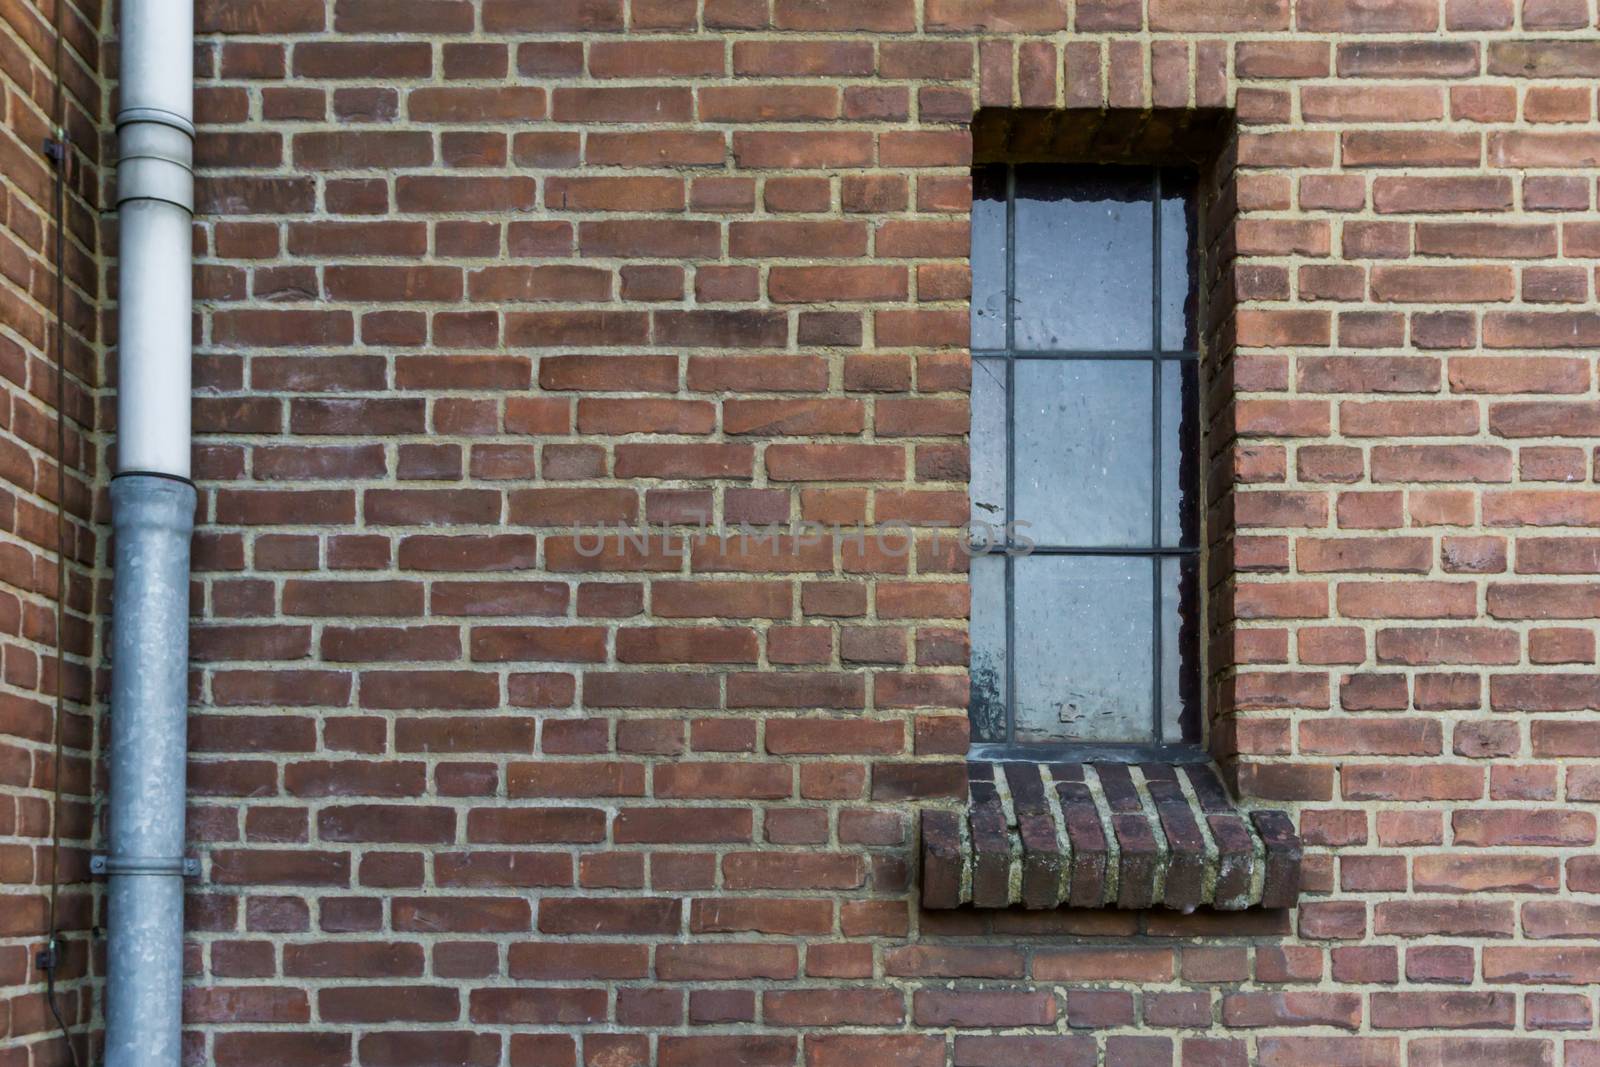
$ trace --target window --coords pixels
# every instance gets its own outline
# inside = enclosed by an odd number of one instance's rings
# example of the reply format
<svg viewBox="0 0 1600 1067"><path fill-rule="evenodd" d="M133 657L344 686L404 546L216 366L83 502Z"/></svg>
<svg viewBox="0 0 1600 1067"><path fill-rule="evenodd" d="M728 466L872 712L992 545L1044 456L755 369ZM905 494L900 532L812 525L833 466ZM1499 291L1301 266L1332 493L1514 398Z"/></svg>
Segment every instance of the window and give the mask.
<svg viewBox="0 0 1600 1067"><path fill-rule="evenodd" d="M1199 658L1199 402L1197 382L1196 181L1193 173L1166 168L1040 164L983 166L974 171L973 229L971 495L974 544L992 546L972 557L971 724L976 757L1146 759L1192 752L1200 737Z"/></svg>

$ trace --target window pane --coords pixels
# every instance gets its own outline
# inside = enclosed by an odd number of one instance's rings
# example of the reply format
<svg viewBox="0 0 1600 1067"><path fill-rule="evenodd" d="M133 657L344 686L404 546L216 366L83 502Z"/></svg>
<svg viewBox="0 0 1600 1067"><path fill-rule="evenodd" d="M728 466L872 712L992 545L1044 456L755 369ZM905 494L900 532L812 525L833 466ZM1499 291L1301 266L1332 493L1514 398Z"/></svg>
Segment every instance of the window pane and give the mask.
<svg viewBox="0 0 1600 1067"><path fill-rule="evenodd" d="M974 170L973 201L971 220L971 345L975 348L1001 348L1006 346L1005 301L1006 271L1006 166L988 166Z"/></svg>
<svg viewBox="0 0 1600 1067"><path fill-rule="evenodd" d="M1016 560L1016 739L1020 742L1118 742L1151 740L1153 717L1153 560L1143 557L1033 556Z"/></svg>
<svg viewBox="0 0 1600 1067"><path fill-rule="evenodd" d="M1152 172L1144 168L1025 166L1016 168L1016 249L1015 282L1016 346L1022 349L1143 350L1152 347L1153 292Z"/></svg>
<svg viewBox="0 0 1600 1067"><path fill-rule="evenodd" d="M1006 694L1007 678L1005 648L1006 644L1005 559L1002 554L973 556L970 569L971 600L969 633L970 641L970 691L969 718L971 735L973 742L1004 742L1006 738Z"/></svg>
<svg viewBox="0 0 1600 1067"><path fill-rule="evenodd" d="M1197 299L1193 276L1194 250L1196 244L1195 177L1182 172L1164 171L1162 175L1162 204L1161 225L1162 349L1169 351L1193 350L1197 347L1196 332Z"/></svg>
<svg viewBox="0 0 1600 1067"><path fill-rule="evenodd" d="M1016 521L1032 523L1021 531L1037 543L1083 547L1151 545L1152 531L1152 362L1139 360L1023 360L1016 362Z"/></svg>
<svg viewBox="0 0 1600 1067"><path fill-rule="evenodd" d="M1198 676L1198 559L1191 556L1161 559L1162 662L1161 667L1163 738L1168 743L1200 740Z"/></svg>
<svg viewBox="0 0 1600 1067"><path fill-rule="evenodd" d="M1196 366L1192 361L1168 360L1161 362L1162 384L1161 447L1162 451L1161 498L1162 544L1168 547L1197 547L1201 507L1198 466L1198 434L1199 404Z"/></svg>
<svg viewBox="0 0 1600 1067"><path fill-rule="evenodd" d="M1007 430L1006 383L1007 363L1003 360L974 358L972 364L970 463L970 485L971 517L975 524L982 523L994 528L992 535L996 542L1002 535L999 529L1006 523L1006 452ZM975 538L984 527L974 525Z"/></svg>
<svg viewBox="0 0 1600 1067"><path fill-rule="evenodd" d="M1159 204L1152 168L1029 165L980 167L974 171L972 345L993 354L972 364L971 519L1000 528L1009 520L1044 551L1010 560L994 555L975 557L971 567L971 721L974 741L982 743L1173 743L1200 739L1198 556L1162 557L1161 549L1197 548L1203 503L1198 494L1200 401L1194 362L1159 358L1095 358L1093 352L1193 351L1198 345L1193 250L1198 228L1194 175L1163 170ZM1094 554L1099 548L1127 550L1127 555Z"/></svg>

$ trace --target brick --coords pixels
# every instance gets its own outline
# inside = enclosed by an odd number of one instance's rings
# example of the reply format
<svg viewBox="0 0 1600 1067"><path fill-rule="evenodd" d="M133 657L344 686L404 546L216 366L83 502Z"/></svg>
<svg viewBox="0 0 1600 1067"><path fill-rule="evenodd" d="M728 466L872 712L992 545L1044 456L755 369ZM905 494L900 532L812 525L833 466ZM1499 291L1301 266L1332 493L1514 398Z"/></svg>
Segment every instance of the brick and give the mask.
<svg viewBox="0 0 1600 1067"><path fill-rule="evenodd" d="M1556 846L1592 843L1595 833L1593 818L1586 812L1549 813L1532 810L1509 810L1505 811L1458 811L1452 819L1455 841L1462 846L1516 845L1533 846Z"/></svg>
<svg viewBox="0 0 1600 1067"><path fill-rule="evenodd" d="M930 1035L910 1034L860 1036L840 1035L815 1035L808 1040L807 1067L844 1067L850 1063L871 1062L893 1067L937 1067L945 1062L945 1046L942 1038Z"/></svg>
<svg viewBox="0 0 1600 1067"><path fill-rule="evenodd" d="M1052 994L1020 991L945 992L924 990L913 996L914 1019L918 1025L934 1027L977 1027L1040 1026L1052 1024L1056 1016L1056 1003Z"/></svg>
<svg viewBox="0 0 1600 1067"><path fill-rule="evenodd" d="M1373 269L1370 295L1379 302L1466 302L1479 303L1511 300L1515 294L1513 279L1509 271L1503 268L1481 266L1468 268L1380 266Z"/></svg>
<svg viewBox="0 0 1600 1067"><path fill-rule="evenodd" d="M545 115L546 101L544 89L513 87L490 89L476 89L461 87L414 89L407 96L408 117L420 122L457 122L468 119L477 122L511 122L542 119Z"/></svg>
<svg viewBox="0 0 1600 1067"><path fill-rule="evenodd" d="M911 30L915 23L914 6L907 0L871 0L848 12L840 12L813 0L780 0L775 10L775 23L778 29L813 31L871 31L886 32Z"/></svg>
<svg viewBox="0 0 1600 1067"><path fill-rule="evenodd" d="M1370 131L1345 132L1341 139L1341 156L1345 166L1397 166L1420 167L1474 166L1480 162L1483 152L1481 139L1477 133L1446 133Z"/></svg>
<svg viewBox="0 0 1600 1067"><path fill-rule="evenodd" d="M870 160L872 152L871 135L855 132L826 133L822 132L776 133L740 131L735 133L733 139L733 156L740 168L756 169L807 167L811 168L861 166Z"/></svg>
<svg viewBox="0 0 1600 1067"><path fill-rule="evenodd" d="M717 75L724 71L724 49L715 41L642 41L596 40L590 44L588 54L589 72L596 77L685 77Z"/></svg>
<svg viewBox="0 0 1600 1067"><path fill-rule="evenodd" d="M1405 178L1386 175L1373 181L1373 209L1382 214L1403 214L1426 213L1450 214L1471 211L1505 211L1512 202L1512 188L1506 178L1459 178L1453 175L1442 178ZM1517 235L1516 229L1461 224L1447 229L1445 224L1418 226L1419 252L1430 254L1449 254L1466 235L1493 232L1506 235ZM1456 243L1446 243L1441 237L1456 236ZM1504 243L1496 243L1496 248L1505 249Z"/></svg>
<svg viewBox="0 0 1600 1067"><path fill-rule="evenodd" d="M1581 76L1591 76L1600 70L1600 51L1591 46L1593 42L1553 40L1493 41L1488 48L1487 71L1492 74L1540 78Z"/></svg>
<svg viewBox="0 0 1600 1067"><path fill-rule="evenodd" d="M735 1063L752 1067L783 1067L794 1062L797 1040L791 1036L756 1035L752 1036L667 1036L660 1041L658 1061L662 1067L690 1067L702 1063Z"/></svg>
<svg viewBox="0 0 1600 1067"><path fill-rule="evenodd" d="M1473 1058L1491 1057L1497 1062L1506 1064L1510 1067L1541 1067L1552 1062L1552 1053L1548 1042L1522 1038L1465 1037L1461 1038L1420 1038L1410 1042L1410 1061L1420 1067L1443 1067L1446 1063L1469 1061Z"/></svg>
<svg viewBox="0 0 1600 1067"><path fill-rule="evenodd" d="M1514 1025L1516 1012L1514 998L1503 993L1432 992L1376 993L1372 1005L1374 1026L1383 1029L1507 1029Z"/></svg>
<svg viewBox="0 0 1600 1067"><path fill-rule="evenodd" d="M1408 41L1365 41L1338 45L1336 64L1339 75L1350 77L1408 77L1441 78L1461 77L1478 73L1481 63L1478 44L1467 41L1429 40Z"/></svg>
<svg viewBox="0 0 1600 1067"><path fill-rule="evenodd" d="M1434 6L1414 0L1390 0L1355 8L1319 0L1314 3L1296 9L1296 24L1299 29L1312 31L1357 33L1370 32L1423 31L1437 28L1438 12Z"/></svg>
<svg viewBox="0 0 1600 1067"><path fill-rule="evenodd" d="M300 43L294 50L293 69L296 76L343 79L371 77L382 74L392 79L426 78L432 70L431 48L424 42L399 42L332 40Z"/></svg>
<svg viewBox="0 0 1600 1067"><path fill-rule="evenodd" d="M1257 32L1289 29L1289 6L1279 0L1233 0L1220 4L1197 3L1192 0L1152 0L1149 10L1150 26L1152 30L1211 33L1220 32Z"/></svg>
<svg viewBox="0 0 1600 1067"><path fill-rule="evenodd" d="M840 100L838 90L832 87L815 85L796 85L776 97L765 88L737 86L701 88L698 93L699 113L704 121L718 123L788 122L816 121L837 118L840 112ZM769 182L768 191L770 198L773 187Z"/></svg>

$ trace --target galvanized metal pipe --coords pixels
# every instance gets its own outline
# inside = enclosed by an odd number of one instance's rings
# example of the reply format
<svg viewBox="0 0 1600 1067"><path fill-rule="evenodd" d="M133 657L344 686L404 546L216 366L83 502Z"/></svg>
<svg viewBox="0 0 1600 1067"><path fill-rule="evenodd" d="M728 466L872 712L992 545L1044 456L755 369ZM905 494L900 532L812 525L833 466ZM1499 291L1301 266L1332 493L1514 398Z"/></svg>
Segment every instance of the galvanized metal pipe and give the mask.
<svg viewBox="0 0 1600 1067"><path fill-rule="evenodd" d="M114 478L111 488L115 536L113 663L110 752L110 845L105 862L109 885L106 1063L109 1067L177 1067L180 1061L183 918L189 557L196 490L185 481L137 473Z"/></svg>
<svg viewBox="0 0 1600 1067"><path fill-rule="evenodd" d="M119 238L117 460L111 490L114 554L109 845L103 866L109 882L106 1008L107 1067L178 1067L181 1061L182 944L187 708L189 551L196 497L190 478L191 309L193 92L193 0L122 0L118 181Z"/></svg>

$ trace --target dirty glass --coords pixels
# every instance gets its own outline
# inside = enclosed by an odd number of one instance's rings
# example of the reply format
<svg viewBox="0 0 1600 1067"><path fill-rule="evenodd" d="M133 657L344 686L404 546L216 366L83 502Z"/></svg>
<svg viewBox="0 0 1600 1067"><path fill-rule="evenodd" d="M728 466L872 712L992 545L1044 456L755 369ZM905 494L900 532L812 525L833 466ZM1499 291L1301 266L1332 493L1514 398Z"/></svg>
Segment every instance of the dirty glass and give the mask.
<svg viewBox="0 0 1600 1067"><path fill-rule="evenodd" d="M1026 164L981 166L973 173L971 515L973 522L970 715L975 745L987 752L1022 755L1055 746L1120 746L1133 753L1199 740L1199 544L1200 528L1196 254L1199 226L1194 175L1168 168Z"/></svg>
<svg viewBox="0 0 1600 1067"><path fill-rule="evenodd" d="M1148 350L1153 342L1150 297L1153 252L1151 180L1148 169L1035 165L1016 167L1014 187L1016 260L1014 274L1015 346L1031 350Z"/></svg>
<svg viewBox="0 0 1600 1067"><path fill-rule="evenodd" d="M1120 742L1147 737L1152 721L1153 590L1149 560L1136 557L1072 555L1035 555L1016 561L1016 741Z"/></svg>

